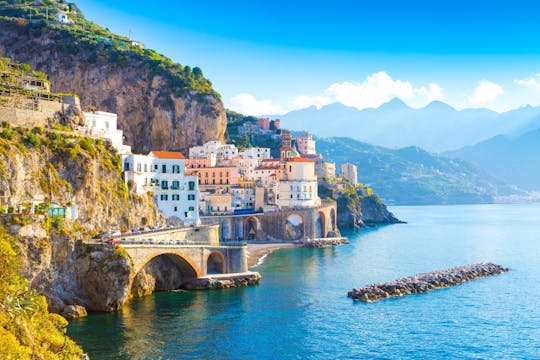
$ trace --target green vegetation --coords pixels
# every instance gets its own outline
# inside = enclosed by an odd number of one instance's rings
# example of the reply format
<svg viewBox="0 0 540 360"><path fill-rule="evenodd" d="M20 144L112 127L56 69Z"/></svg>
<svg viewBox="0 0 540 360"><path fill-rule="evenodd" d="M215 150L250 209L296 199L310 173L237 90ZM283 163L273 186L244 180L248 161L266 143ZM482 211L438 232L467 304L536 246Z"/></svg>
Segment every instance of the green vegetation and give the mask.
<svg viewBox="0 0 540 360"><path fill-rule="evenodd" d="M343 162L350 162L358 166L358 177L367 186L371 186L387 204L417 205L442 204L492 203L496 197L514 193L517 191L501 181L483 172L474 166L463 161L446 158L435 154L431 154L421 149L412 147L395 150L371 145L348 138L332 138L322 139L318 138L317 143L317 150L329 161L335 161L337 169ZM370 191L366 186L366 192Z"/></svg>
<svg viewBox="0 0 540 360"><path fill-rule="evenodd" d="M75 4L63 1L45 0L39 5L35 5L33 0L0 0L0 21L9 26L28 29L35 37L47 33L57 40L61 40L61 44L56 46L59 50L67 54L77 54L83 50L90 55L86 60L91 63L96 63L100 64L111 63L121 66L128 66L142 60L145 67L151 71L152 75L159 75L168 80L171 86L176 89L176 94L180 96L195 90L199 95L208 94L220 99L220 95L212 89L212 83L204 77L201 69L197 67L192 68L175 63L170 59L150 49L146 49L140 44L124 36L117 35L92 22L86 20ZM61 24L57 22L55 16L59 13L66 13L74 24Z"/></svg>
<svg viewBox="0 0 540 360"><path fill-rule="evenodd" d="M15 249L15 239L6 232L4 228L0 226L0 358L5 359L78 359L82 354L82 350L70 339L65 334L67 321L59 315L49 313L45 298L34 291L29 289L27 280L21 277L18 272L20 266L19 257Z"/></svg>

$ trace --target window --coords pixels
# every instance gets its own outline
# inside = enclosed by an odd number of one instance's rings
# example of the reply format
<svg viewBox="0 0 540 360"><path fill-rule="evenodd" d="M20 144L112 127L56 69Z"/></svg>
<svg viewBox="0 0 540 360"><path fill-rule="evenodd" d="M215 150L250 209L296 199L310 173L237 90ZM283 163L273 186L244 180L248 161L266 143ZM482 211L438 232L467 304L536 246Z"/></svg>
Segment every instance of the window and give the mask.
<svg viewBox="0 0 540 360"><path fill-rule="evenodd" d="M154 166L154 170L158 170L158 166L156 163Z"/></svg>
<svg viewBox="0 0 540 360"><path fill-rule="evenodd" d="M126 161L124 164L124 171L129 171L130 166L128 165L130 165L129 162Z"/></svg>
<svg viewBox="0 0 540 360"><path fill-rule="evenodd" d="M162 166L162 173L166 173L167 171L166 170L166 166L164 163Z"/></svg>
<svg viewBox="0 0 540 360"><path fill-rule="evenodd" d="M189 215L188 214L188 212L184 212L184 216L186 219Z"/></svg>
<svg viewBox="0 0 540 360"><path fill-rule="evenodd" d="M178 165L173 165L172 169L172 173L180 173L180 166Z"/></svg>
<svg viewBox="0 0 540 360"><path fill-rule="evenodd" d="M174 208L174 212L177 212L178 210L176 206Z"/></svg>
<svg viewBox="0 0 540 360"><path fill-rule="evenodd" d="M176 181L172 181L172 184L171 189L176 190L178 190L180 186L180 182L175 180Z"/></svg>
<svg viewBox="0 0 540 360"><path fill-rule="evenodd" d="M193 194L188 194L188 200L193 201L195 200L195 195Z"/></svg>
<svg viewBox="0 0 540 360"><path fill-rule="evenodd" d="M168 195L164 194L161 194L160 196L160 200L165 201L169 200L168 199Z"/></svg>
<svg viewBox="0 0 540 360"><path fill-rule="evenodd" d="M196 190L195 189L195 182L193 181L189 181L188 183L188 187L190 191Z"/></svg>
<svg viewBox="0 0 540 360"><path fill-rule="evenodd" d="M189 207L188 211L189 210L190 211L194 211L195 210L194 207Z"/></svg>
<svg viewBox="0 0 540 360"><path fill-rule="evenodd" d="M165 189L164 190L168 189L168 181L164 180L162 181L161 182L161 189Z"/></svg>
<svg viewBox="0 0 540 360"><path fill-rule="evenodd" d="M145 163L144 166L144 172L147 172L148 171L148 167L146 166L149 165Z"/></svg>

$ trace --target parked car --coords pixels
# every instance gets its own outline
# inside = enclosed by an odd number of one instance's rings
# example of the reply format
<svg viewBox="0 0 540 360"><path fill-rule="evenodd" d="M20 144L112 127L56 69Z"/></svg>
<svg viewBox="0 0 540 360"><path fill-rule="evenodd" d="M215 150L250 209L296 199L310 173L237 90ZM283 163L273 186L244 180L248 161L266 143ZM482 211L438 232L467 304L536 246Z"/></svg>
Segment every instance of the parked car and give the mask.
<svg viewBox="0 0 540 360"><path fill-rule="evenodd" d="M111 235L112 236L120 236L121 234L122 233L118 230L114 231Z"/></svg>
<svg viewBox="0 0 540 360"><path fill-rule="evenodd" d="M117 245L115 244L119 244L119 240L114 238L112 238L108 240L107 243Z"/></svg>

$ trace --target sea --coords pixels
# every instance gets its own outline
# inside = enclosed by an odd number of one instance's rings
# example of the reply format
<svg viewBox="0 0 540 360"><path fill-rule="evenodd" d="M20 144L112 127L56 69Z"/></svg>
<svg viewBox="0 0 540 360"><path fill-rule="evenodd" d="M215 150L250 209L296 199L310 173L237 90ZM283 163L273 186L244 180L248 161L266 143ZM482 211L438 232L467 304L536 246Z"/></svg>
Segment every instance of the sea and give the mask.
<svg viewBox="0 0 540 360"><path fill-rule="evenodd" d="M398 218L408 222L345 233L350 239L350 244L332 248L314 249L300 248L279 250L266 257L264 262L255 268L263 276L259 286L211 291L163 292L135 300L118 312L95 314L69 323L68 334L94 359L540 359L540 204L504 205L432 206L402 206L389 208ZM383 300L372 303L354 301L346 295L351 288L475 262L494 262L511 269L507 273L421 294Z"/></svg>

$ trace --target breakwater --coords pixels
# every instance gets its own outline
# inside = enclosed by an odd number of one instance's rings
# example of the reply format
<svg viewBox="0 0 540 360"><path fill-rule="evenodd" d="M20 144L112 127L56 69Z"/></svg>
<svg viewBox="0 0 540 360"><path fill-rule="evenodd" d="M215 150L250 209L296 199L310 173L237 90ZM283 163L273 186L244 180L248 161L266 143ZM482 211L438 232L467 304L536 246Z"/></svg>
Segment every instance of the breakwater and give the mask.
<svg viewBox="0 0 540 360"><path fill-rule="evenodd" d="M350 243L349 242L348 238L342 237L331 237L327 238L323 238L309 239L305 241L304 240L303 247L312 248L319 248L339 245L346 244Z"/></svg>
<svg viewBox="0 0 540 360"><path fill-rule="evenodd" d="M419 274L410 277L402 278L389 282L376 284L372 284L362 288L356 288L349 292L348 296L356 300L367 302L377 301L381 299L406 295L422 293L435 289L448 287L457 285L467 281L490 276L506 272L508 269L496 264L490 263L477 263L448 269Z"/></svg>

